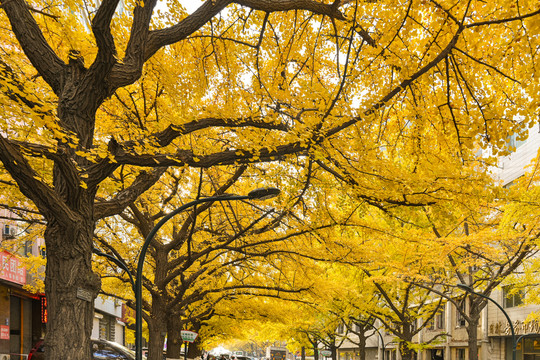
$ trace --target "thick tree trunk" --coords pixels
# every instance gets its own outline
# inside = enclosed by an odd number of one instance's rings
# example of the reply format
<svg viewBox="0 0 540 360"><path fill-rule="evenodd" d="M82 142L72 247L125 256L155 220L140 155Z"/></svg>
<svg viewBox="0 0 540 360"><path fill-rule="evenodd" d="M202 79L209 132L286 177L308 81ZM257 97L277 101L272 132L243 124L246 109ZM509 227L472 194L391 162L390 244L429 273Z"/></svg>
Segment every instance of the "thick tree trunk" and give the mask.
<svg viewBox="0 0 540 360"><path fill-rule="evenodd" d="M399 345L399 348L402 360L414 360L415 352L408 346L407 342L402 341Z"/></svg>
<svg viewBox="0 0 540 360"><path fill-rule="evenodd" d="M149 335L148 356L148 360L162 360L163 356L163 350L165 338L166 330L167 317L165 311L162 311L163 307L161 302L154 297L152 299L152 309L151 316L152 320L148 323Z"/></svg>
<svg viewBox="0 0 540 360"><path fill-rule="evenodd" d="M359 353L359 360L366 360L366 337L365 337L363 332L362 331L359 335L358 339Z"/></svg>
<svg viewBox="0 0 540 360"><path fill-rule="evenodd" d="M411 325L406 323L403 327L403 329L400 343L399 344L399 349L402 360L414 360L415 358L416 352L410 348L409 344L413 343L413 334L409 329L413 328Z"/></svg>
<svg viewBox="0 0 540 360"><path fill-rule="evenodd" d="M188 349L188 356L186 356L190 359L194 359L201 356L202 352L200 346L200 338L198 337L195 342L189 344Z"/></svg>
<svg viewBox="0 0 540 360"><path fill-rule="evenodd" d="M46 347L45 356L46 360L68 359L91 359L91 353L90 337L92 329L94 313L94 301L100 288L100 279L92 270L91 260L94 225L92 218L87 216L84 222L71 224L68 228L61 226L53 220L49 221L45 233L47 256L45 287L47 302L48 321L45 341Z"/></svg>
<svg viewBox="0 0 540 360"><path fill-rule="evenodd" d="M163 286L163 280L166 275L166 263L167 255L165 252L155 249L155 258L154 283L160 291L153 293L151 298L150 321L148 324L149 334L148 356L148 360L162 360L163 356L163 349L167 332L167 324L170 318L170 314L167 310L167 299L161 294L165 294L165 291L161 290Z"/></svg>
<svg viewBox="0 0 540 360"><path fill-rule="evenodd" d="M318 344L317 342L313 342L312 344L313 346L314 356L314 360L319 360L319 353Z"/></svg>
<svg viewBox="0 0 540 360"><path fill-rule="evenodd" d="M337 360L337 348L335 344L331 344L333 345L330 345L331 355L331 359L333 360Z"/></svg>
<svg viewBox="0 0 540 360"><path fill-rule="evenodd" d="M468 342L469 356L469 360L479 360L478 353L478 323L479 315L475 315L471 314L471 321L467 324Z"/></svg>
<svg viewBox="0 0 540 360"><path fill-rule="evenodd" d="M181 351L183 344L181 337L181 332L182 328L180 316L172 316L167 319L167 358L179 359Z"/></svg>
<svg viewBox="0 0 540 360"><path fill-rule="evenodd" d="M65 158L65 162L56 161L53 168L53 184L57 202L65 204L66 208L61 209L51 208L46 211L47 226L44 234L47 256L45 283L45 291L47 299L48 320L45 341L45 360L84 360L92 358L90 339L93 325L94 301L101 287L100 277L92 271L92 260L93 238L95 228L94 209L94 201L96 188L88 189L81 184L80 173L68 164L76 163L83 167L88 164L88 160L77 156L74 147L59 145L58 153ZM76 79L81 71L79 67L72 66L58 106L58 114L61 126L77 135L79 149L89 149L92 145L96 109L100 101L95 92L78 91Z"/></svg>

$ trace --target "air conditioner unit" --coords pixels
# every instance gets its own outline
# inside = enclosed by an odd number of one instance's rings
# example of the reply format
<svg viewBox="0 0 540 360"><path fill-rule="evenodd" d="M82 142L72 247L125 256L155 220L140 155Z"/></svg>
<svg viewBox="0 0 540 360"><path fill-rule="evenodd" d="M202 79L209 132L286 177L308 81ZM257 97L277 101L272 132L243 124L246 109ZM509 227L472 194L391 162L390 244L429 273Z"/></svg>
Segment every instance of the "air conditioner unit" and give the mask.
<svg viewBox="0 0 540 360"><path fill-rule="evenodd" d="M10 355L8 354L0 354L0 360L10 360Z"/></svg>
<svg viewBox="0 0 540 360"><path fill-rule="evenodd" d="M5 226L3 230L3 234L4 238L9 239L14 237L16 233L16 230L14 226ZM1 357L0 360L2 360Z"/></svg>

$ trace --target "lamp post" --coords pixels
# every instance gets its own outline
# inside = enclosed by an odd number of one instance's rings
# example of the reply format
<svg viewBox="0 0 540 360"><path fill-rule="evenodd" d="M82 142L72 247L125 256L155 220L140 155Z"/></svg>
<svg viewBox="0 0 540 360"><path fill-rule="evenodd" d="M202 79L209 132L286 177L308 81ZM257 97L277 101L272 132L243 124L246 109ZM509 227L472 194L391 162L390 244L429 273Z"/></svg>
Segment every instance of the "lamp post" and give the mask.
<svg viewBox="0 0 540 360"><path fill-rule="evenodd" d="M121 268L127 273L132 287L132 290L135 291L135 285L133 277L126 264L121 260L112 255L103 252L96 248L93 248L92 252L97 255L105 257L112 261Z"/></svg>
<svg viewBox="0 0 540 360"><path fill-rule="evenodd" d="M475 292L472 288L467 285L463 284L457 284L456 286L461 289L471 294L479 296L486 299L490 301L498 307L502 312L506 318L509 325L511 331L512 341L512 360L516 360L516 351L517 345L515 331L511 320L509 316L502 306L495 301L491 298L485 295Z"/></svg>
<svg viewBox="0 0 540 360"><path fill-rule="evenodd" d="M367 323L365 324L368 325L372 327L378 334L380 338L381 342L382 351L382 355L381 360L384 360L385 358L385 348L384 339L381 333L373 324Z"/></svg>
<svg viewBox="0 0 540 360"><path fill-rule="evenodd" d="M159 229L169 220L176 215L189 208L202 203L211 202L215 202L243 200L252 200L256 199L263 200L277 196L281 191L276 188L260 188L252 191L245 195L225 195L202 198L188 202L165 216L157 223L147 236L141 248L138 259L135 286L135 298L136 302L135 307L136 314L135 319L136 326L135 333L136 360L142 360L142 272L146 253L150 243Z"/></svg>

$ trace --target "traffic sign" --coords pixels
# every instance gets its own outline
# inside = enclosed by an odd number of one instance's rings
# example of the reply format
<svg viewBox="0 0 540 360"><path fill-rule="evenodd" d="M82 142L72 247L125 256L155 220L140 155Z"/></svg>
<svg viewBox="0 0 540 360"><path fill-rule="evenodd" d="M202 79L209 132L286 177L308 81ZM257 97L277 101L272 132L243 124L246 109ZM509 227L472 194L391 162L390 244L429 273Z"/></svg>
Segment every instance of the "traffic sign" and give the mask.
<svg viewBox="0 0 540 360"><path fill-rule="evenodd" d="M192 343L193 342L194 342L198 335L196 332L188 330L181 330L181 337L183 341Z"/></svg>
<svg viewBox="0 0 540 360"><path fill-rule="evenodd" d="M323 356L327 357L331 356L332 352L330 351L332 350L322 349L318 351L320 352L319 353Z"/></svg>

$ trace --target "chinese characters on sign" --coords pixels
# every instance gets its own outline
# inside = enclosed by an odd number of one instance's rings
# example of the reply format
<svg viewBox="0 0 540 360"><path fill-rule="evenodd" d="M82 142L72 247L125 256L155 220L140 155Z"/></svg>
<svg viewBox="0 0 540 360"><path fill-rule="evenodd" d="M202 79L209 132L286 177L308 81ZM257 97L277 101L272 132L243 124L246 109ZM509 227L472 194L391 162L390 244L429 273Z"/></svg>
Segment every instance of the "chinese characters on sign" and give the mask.
<svg viewBox="0 0 540 360"><path fill-rule="evenodd" d="M5 325L0 325L0 339L3 340L9 340L10 338L10 333L9 326Z"/></svg>
<svg viewBox="0 0 540 360"><path fill-rule="evenodd" d="M47 313L47 302L46 297L41 297L41 322L43 323L47 323L48 314Z"/></svg>
<svg viewBox="0 0 540 360"><path fill-rule="evenodd" d="M192 331L186 330L181 330L181 337L183 341L188 342L194 342L198 335L198 333Z"/></svg>
<svg viewBox="0 0 540 360"><path fill-rule="evenodd" d="M5 251L0 251L0 278L9 281L20 284L26 284L26 269L20 260L16 256Z"/></svg>
<svg viewBox="0 0 540 360"><path fill-rule="evenodd" d="M528 322L524 322L517 319L513 324L514 330L516 335L532 333L540 333L540 323L536 320ZM508 323L500 321L495 323L490 324L489 329L489 336L504 335L510 335L511 331Z"/></svg>

